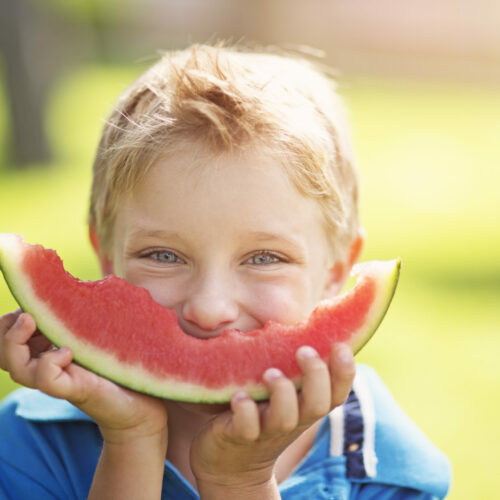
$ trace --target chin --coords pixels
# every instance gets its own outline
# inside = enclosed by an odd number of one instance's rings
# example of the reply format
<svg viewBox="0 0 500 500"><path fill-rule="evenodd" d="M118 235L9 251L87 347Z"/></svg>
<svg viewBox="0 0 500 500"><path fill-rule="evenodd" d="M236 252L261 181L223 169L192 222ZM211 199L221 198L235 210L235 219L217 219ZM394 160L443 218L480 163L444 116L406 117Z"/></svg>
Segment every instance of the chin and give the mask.
<svg viewBox="0 0 500 500"><path fill-rule="evenodd" d="M217 415L226 411L230 409L230 403L216 403L212 404L208 403L193 403L177 401L177 405L188 411L192 413L196 413L202 415Z"/></svg>

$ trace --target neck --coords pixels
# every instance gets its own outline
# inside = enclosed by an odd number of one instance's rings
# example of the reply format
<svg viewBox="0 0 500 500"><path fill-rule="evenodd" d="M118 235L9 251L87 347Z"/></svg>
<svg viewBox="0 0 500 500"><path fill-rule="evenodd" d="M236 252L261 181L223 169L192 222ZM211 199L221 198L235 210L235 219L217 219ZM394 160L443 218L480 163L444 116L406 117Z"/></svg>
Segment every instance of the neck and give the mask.
<svg viewBox="0 0 500 500"><path fill-rule="evenodd" d="M196 489L196 480L192 472L190 464L190 453L191 445L194 439L205 425L219 414L230 407L227 405L216 405L185 403L173 401L166 401L168 416L168 439L167 458L178 470L185 479Z"/></svg>

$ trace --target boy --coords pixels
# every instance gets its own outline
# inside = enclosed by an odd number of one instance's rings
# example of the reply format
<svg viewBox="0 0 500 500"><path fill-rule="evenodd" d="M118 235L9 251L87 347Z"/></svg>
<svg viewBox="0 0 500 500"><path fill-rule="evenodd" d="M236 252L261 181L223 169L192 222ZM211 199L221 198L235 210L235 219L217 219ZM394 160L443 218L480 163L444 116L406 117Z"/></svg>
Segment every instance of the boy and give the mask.
<svg viewBox="0 0 500 500"><path fill-rule="evenodd" d="M227 328L254 329L271 319L290 324L306 319L321 298L338 293L362 247L362 234L357 221L357 179L340 104L328 81L308 64L280 56L201 46L165 56L122 95L103 132L95 163L90 209L90 237L104 274L114 273L148 290L157 302L176 311L184 332L204 339L218 335ZM443 498L449 486L448 461L420 434L395 405L376 375L362 367L355 379L352 353L346 345L336 345L327 364L307 345L296 352L303 379L300 394L278 370L271 368L262 377L270 392L270 401L257 404L244 393L235 393L229 405L204 405L161 400L122 388L74 364L68 348L53 350L37 332L32 316L18 311L0 319L0 366L22 385L43 391L22 390L8 397L0 414L0 427L5 435L0 446L0 491L6 498L199 498L207 499L346 498Z"/></svg>

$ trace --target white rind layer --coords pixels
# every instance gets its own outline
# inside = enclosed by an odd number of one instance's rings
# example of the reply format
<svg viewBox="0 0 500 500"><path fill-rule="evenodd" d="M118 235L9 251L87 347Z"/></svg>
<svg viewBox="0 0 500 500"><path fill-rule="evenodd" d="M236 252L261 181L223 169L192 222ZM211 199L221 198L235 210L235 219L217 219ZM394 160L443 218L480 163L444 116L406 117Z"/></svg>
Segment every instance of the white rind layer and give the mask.
<svg viewBox="0 0 500 500"><path fill-rule="evenodd" d="M368 342L375 332L382 321L389 307L395 292L399 276L401 265L401 259L397 258L389 261L370 261L357 264L353 267L352 275L359 275L364 274L374 278L378 288L375 298L365 319L365 328L353 339L352 346L354 354L359 352L364 345ZM370 334L367 334L366 328L370 330Z"/></svg>

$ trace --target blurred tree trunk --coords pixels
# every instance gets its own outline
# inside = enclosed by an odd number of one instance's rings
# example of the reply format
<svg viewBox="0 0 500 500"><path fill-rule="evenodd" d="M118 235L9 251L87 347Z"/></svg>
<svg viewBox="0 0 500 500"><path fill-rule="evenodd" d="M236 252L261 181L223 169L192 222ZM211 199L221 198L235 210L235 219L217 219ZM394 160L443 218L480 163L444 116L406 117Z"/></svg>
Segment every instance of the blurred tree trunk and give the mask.
<svg viewBox="0 0 500 500"><path fill-rule="evenodd" d="M36 13L30 0L0 0L0 45L3 57L4 80L6 84L6 91L7 107L9 114L9 160L18 168L35 164L39 165L48 162L51 157L49 145L44 125L45 97L44 87L34 74L36 68L32 64L36 50L41 48L35 46L35 39L33 35L33 28L37 22ZM45 52L44 57L51 57L50 53Z"/></svg>

